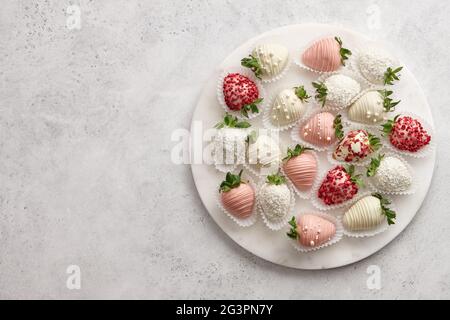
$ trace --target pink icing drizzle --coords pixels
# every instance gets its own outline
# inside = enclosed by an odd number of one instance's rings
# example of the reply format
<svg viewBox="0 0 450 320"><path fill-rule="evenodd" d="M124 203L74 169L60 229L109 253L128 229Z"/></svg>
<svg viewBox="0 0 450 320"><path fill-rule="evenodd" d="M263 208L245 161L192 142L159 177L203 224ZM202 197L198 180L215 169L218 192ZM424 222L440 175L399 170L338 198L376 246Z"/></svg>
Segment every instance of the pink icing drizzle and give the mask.
<svg viewBox="0 0 450 320"><path fill-rule="evenodd" d="M329 221L318 216L311 214L305 214L297 217L297 231L299 235L298 241L304 246L314 247L322 244L330 240L334 235L336 231L336 226Z"/></svg>
<svg viewBox="0 0 450 320"><path fill-rule="evenodd" d="M312 45L303 53L302 58L303 63L307 66L315 70L325 72L329 72L337 70L341 65L340 47L337 41L333 38L324 38L317 41Z"/></svg>
<svg viewBox="0 0 450 320"><path fill-rule="evenodd" d="M246 218L250 216L252 212L255 201L255 195L254 191L251 186L247 184L241 183L239 187L234 188L227 192L223 192L221 195L222 203L225 209L231 214L239 218Z"/></svg>
<svg viewBox="0 0 450 320"><path fill-rule="evenodd" d="M312 185L317 173L317 162L315 157L310 153L306 152L301 154L300 156L294 157L290 159L285 163L283 168L286 174L298 190L304 191L308 190Z"/></svg>
<svg viewBox="0 0 450 320"><path fill-rule="evenodd" d="M326 112L321 113L317 114L306 123L300 130L300 135L302 139L315 145L320 146L327 146L333 144L336 140L333 125L334 119L334 115L330 113Z"/></svg>

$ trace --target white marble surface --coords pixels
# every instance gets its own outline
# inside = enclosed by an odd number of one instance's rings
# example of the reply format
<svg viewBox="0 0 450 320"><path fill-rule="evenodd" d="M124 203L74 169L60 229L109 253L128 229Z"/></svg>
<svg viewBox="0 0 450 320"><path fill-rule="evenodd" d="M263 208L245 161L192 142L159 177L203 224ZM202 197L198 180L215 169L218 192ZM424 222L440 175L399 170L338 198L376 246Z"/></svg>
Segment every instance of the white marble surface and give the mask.
<svg viewBox="0 0 450 320"><path fill-rule="evenodd" d="M411 2L407 1L170 1L12 1L2 1L0 17L0 298L368 298L450 298L449 211L445 197L448 192L450 135L447 129L450 99L448 94L450 39L445 36L449 26L450 5L443 1ZM436 168L430 192L420 211L407 229L379 253L351 266L325 271L300 271L279 267L259 259L241 249L216 226L203 207L195 190L189 166L175 165L170 162L171 134L175 128L188 128L198 94L214 68L235 47L250 37L279 26L303 22L317 22L341 25L393 44L426 93L433 113L439 145ZM80 265L83 285L80 290L67 290L65 269L72 264ZM66 8L71 3L81 7L81 30L68 30ZM366 269L370 264L381 267L382 289L368 290ZM373 29L373 20L372 8L380 8L380 29Z"/></svg>

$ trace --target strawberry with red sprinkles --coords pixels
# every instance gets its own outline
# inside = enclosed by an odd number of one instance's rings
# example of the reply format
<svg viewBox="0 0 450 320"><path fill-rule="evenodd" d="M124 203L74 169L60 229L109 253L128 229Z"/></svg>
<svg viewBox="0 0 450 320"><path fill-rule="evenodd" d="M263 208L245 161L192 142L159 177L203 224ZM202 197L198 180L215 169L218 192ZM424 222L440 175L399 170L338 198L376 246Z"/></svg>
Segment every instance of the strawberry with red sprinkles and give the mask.
<svg viewBox="0 0 450 320"><path fill-rule="evenodd" d="M333 154L333 158L339 161L352 162L356 162L360 161L364 159L370 154L376 151L381 147L381 143L379 138L369 133L365 130L360 129L358 130L353 130L349 131L345 137L340 141Z"/></svg>
<svg viewBox="0 0 450 320"><path fill-rule="evenodd" d="M230 73L223 79L223 93L225 102L229 109L235 111L241 111L242 115L248 118L248 113L259 113L258 104L264 100L259 97L259 91L256 83L244 75L237 73Z"/></svg>
<svg viewBox="0 0 450 320"><path fill-rule="evenodd" d="M383 129L383 135L389 137L389 140L393 146L402 151L414 152L418 151L430 143L431 137L423 127L420 121L409 116L402 116L398 115L393 119L388 121L382 125Z"/></svg>
<svg viewBox="0 0 450 320"><path fill-rule="evenodd" d="M336 205L352 199L358 192L359 188L364 185L361 179L361 175L355 175L355 167L352 165L345 167L340 165L330 170L329 170L318 191L318 197L327 205Z"/></svg>

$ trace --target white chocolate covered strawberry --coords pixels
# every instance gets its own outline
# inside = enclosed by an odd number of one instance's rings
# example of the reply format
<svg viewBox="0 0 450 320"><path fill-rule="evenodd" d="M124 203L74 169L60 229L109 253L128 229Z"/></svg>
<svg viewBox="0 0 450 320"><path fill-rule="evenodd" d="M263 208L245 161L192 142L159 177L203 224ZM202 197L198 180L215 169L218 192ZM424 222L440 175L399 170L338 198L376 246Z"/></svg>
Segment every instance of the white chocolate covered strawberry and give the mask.
<svg viewBox="0 0 450 320"><path fill-rule="evenodd" d="M316 100L322 104L322 105L335 110L339 110L343 109L349 105L353 98L354 98L360 93L361 87L359 83L352 78L348 76L341 74L336 74L328 77L322 82L313 82L312 84L316 90L316 94L315 96Z"/></svg>
<svg viewBox="0 0 450 320"><path fill-rule="evenodd" d="M281 73L287 65L289 56L289 52L287 48L281 45L272 43L257 46L252 52L250 56L241 60L241 65L245 67L249 68L254 72L255 76L261 79L269 79L275 77Z"/></svg>
<svg viewBox="0 0 450 320"><path fill-rule="evenodd" d="M341 140L333 153L333 158L340 161L349 162L357 162L365 158L372 153L378 150L381 146L380 139L364 130L352 130Z"/></svg>
<svg viewBox="0 0 450 320"><path fill-rule="evenodd" d="M267 176L266 181L259 191L258 200L259 207L265 217L270 222L268 223L282 221L289 213L292 197L291 192L286 183L286 180L284 176L277 174Z"/></svg>
<svg viewBox="0 0 450 320"><path fill-rule="evenodd" d="M348 112L348 116L350 120L361 123L373 125L380 123L386 120L387 112L391 112L395 110L395 106L401 101L395 101L389 96L394 92L387 90L381 90L377 91L373 90L367 92L363 95L349 107Z"/></svg>
<svg viewBox="0 0 450 320"><path fill-rule="evenodd" d="M389 225L393 224L397 214L392 210L387 207L391 202L378 193L374 193L371 195L363 198L358 201L344 214L343 223L345 228L351 231L358 231L374 229L386 220Z"/></svg>
<svg viewBox="0 0 450 320"><path fill-rule="evenodd" d="M391 156L379 155L371 159L371 162L367 169L367 176L372 177L374 186L378 189L385 192L393 192L391 193L403 192L409 189L412 184L412 175L403 161L397 156Z"/></svg>

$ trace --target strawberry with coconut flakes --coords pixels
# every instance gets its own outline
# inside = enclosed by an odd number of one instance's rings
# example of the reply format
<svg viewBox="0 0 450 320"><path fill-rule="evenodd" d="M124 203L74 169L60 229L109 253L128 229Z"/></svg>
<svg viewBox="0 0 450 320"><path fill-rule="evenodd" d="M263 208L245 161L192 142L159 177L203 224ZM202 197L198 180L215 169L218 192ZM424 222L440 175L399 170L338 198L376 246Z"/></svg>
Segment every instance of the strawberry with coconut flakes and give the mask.
<svg viewBox="0 0 450 320"><path fill-rule="evenodd" d="M383 124L383 135L388 135L392 145L398 149L403 151L416 152L418 151L430 143L431 137L423 127L419 120L415 119L410 116L402 116L398 115L392 120L388 120L387 123Z"/></svg>
<svg viewBox="0 0 450 320"><path fill-rule="evenodd" d="M365 158L370 154L378 150L381 146L380 139L364 130L352 130L340 141L333 154L333 158L339 161L352 162L357 162Z"/></svg>
<svg viewBox="0 0 450 320"><path fill-rule="evenodd" d="M262 102L263 99L259 97L259 91L256 83L247 77L238 73L231 73L226 76L223 81L223 93L225 102L229 109L235 111L240 111L246 117L248 117L248 112L259 113L258 104Z"/></svg>
<svg viewBox="0 0 450 320"><path fill-rule="evenodd" d="M355 175L355 169L353 165L351 165L346 168L343 166L338 166L328 171L328 172L318 191L318 197L327 205L333 205L340 204L353 198L358 193L359 187L363 185L359 175Z"/></svg>

